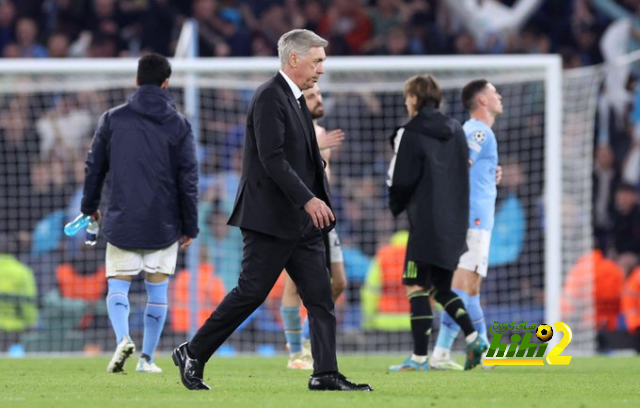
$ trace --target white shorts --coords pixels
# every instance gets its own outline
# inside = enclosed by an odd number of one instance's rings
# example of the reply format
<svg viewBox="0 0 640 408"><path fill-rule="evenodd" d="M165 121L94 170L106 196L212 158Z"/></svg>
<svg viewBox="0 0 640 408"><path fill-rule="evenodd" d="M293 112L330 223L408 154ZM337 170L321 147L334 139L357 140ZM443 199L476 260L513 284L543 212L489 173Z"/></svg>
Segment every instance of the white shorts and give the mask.
<svg viewBox="0 0 640 408"><path fill-rule="evenodd" d="M483 278L487 276L489 251L491 238L491 232L486 230L478 229L469 229L467 235L466 241L468 247L468 251L462 255L459 261L458 268L462 268L471 271L475 272Z"/></svg>
<svg viewBox="0 0 640 408"><path fill-rule="evenodd" d="M175 271L179 246L177 242L166 248L158 250L128 250L119 248L107 242L106 257L106 277L136 275L143 270L150 273L161 273L169 275L173 275Z"/></svg>
<svg viewBox="0 0 640 408"><path fill-rule="evenodd" d="M328 233L328 238L330 255L330 259L331 263L343 263L343 254L341 248L341 244L335 228Z"/></svg>

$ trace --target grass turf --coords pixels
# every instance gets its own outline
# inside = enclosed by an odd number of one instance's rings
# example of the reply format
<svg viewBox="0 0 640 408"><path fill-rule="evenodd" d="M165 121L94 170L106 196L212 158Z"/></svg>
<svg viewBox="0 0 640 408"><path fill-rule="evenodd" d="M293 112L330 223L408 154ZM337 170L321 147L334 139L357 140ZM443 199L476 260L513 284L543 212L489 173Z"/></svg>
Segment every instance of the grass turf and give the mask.
<svg viewBox="0 0 640 408"><path fill-rule="evenodd" d="M517 367L502 366L492 370L477 369L467 372L386 373L386 366L400 362L402 356L340 356L341 370L353 381L371 383L376 390L371 393L308 392L306 386L309 372L286 370L286 357L264 358L255 357L213 358L207 366L204 379L213 389L208 392L194 392L186 390L179 381L177 369L167 356L157 359L157 364L165 370L161 375L135 373L136 356L128 361L124 374L109 374L105 372L109 357L95 358L46 358L0 359L0 407L54 407L58 408L145 407L173 408L220 407L282 408L291 407L313 408L347 406L372 408L415 407L456 407L460 408L487 407L634 407L640 406L640 359L636 357L613 357L573 358L569 366Z"/></svg>

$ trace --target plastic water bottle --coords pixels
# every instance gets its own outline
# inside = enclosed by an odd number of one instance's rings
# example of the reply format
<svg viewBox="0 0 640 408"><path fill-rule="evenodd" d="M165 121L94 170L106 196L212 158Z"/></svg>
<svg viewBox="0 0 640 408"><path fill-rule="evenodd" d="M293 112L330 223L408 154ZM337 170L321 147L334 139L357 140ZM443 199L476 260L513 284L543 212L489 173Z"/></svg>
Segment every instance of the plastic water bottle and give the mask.
<svg viewBox="0 0 640 408"><path fill-rule="evenodd" d="M91 221L90 215L85 215L81 213L81 214L77 216L74 220L65 225L64 229L64 233L68 236L73 236L77 234L81 230L85 228Z"/></svg>
<svg viewBox="0 0 640 408"><path fill-rule="evenodd" d="M99 232L99 225L98 221L94 220L87 225L86 232L85 244L91 246L95 246L97 242L97 236Z"/></svg>

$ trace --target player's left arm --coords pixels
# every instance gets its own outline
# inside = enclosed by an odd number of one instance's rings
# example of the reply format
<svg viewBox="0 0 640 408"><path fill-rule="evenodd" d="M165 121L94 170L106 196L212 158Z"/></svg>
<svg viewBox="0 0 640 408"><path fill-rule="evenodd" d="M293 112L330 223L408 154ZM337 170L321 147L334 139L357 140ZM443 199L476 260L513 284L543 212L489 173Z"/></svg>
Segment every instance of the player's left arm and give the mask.
<svg viewBox="0 0 640 408"><path fill-rule="evenodd" d="M105 112L100 119L85 163L85 178L83 190L83 195L81 203L81 213L89 215L95 215L96 220L99 218L98 209L101 198L101 194L104 181L109 168L109 147L111 139L110 120L109 112Z"/></svg>
<svg viewBox="0 0 640 408"><path fill-rule="evenodd" d="M486 146L487 142L487 134L483 130L479 129L475 129L470 132L466 135L467 143L469 147L469 167L473 166L481 157Z"/></svg>
<svg viewBox="0 0 640 408"><path fill-rule="evenodd" d="M484 131L478 129L471 132L467 135L467 142L469 146L469 151L470 155L469 160L469 167L472 167L474 163L481 158L484 150L487 146L486 145L491 139L495 144L495 136L491 135L486 135ZM502 179L503 172L502 167L498 165L496 168L496 172L495 177L496 185L499 185Z"/></svg>

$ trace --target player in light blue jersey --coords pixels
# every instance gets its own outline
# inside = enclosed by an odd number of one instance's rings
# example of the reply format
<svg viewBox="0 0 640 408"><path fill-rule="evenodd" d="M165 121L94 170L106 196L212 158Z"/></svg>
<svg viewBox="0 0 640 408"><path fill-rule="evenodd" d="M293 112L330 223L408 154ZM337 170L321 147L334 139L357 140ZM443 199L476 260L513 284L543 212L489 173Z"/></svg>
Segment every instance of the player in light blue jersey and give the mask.
<svg viewBox="0 0 640 408"><path fill-rule="evenodd" d="M468 251L462 255L452 281L452 290L464 301L474 327L488 344L484 316L480 303L480 288L482 280L487 274L489 250L494 218L497 187L501 177L501 170L498 164L497 142L492 127L496 118L503 110L501 96L493 85L486 80L480 79L469 82L463 89L461 96L463 105L470 114L470 119L463 125L470 151L470 202L469 229L467 235ZM463 367L451 359L450 350L460 328L448 314L443 311L440 329L435 349L429 365L435 369L444 369L463 370Z"/></svg>

